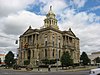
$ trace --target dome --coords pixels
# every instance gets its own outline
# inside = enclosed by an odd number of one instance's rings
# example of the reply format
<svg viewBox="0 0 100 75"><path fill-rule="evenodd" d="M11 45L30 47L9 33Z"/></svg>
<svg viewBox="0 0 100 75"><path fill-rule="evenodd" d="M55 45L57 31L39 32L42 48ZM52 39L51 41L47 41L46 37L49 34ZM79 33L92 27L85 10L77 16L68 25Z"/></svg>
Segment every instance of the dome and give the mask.
<svg viewBox="0 0 100 75"><path fill-rule="evenodd" d="M52 10L52 6L50 6L50 9L47 15L48 16L52 15L53 16L55 17L55 15Z"/></svg>

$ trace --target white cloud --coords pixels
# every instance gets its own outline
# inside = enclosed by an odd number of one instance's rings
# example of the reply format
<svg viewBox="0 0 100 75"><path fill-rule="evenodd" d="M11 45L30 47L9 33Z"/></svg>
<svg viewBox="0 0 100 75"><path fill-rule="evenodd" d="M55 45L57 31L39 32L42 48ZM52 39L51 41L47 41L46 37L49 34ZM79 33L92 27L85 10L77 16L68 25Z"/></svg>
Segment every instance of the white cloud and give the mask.
<svg viewBox="0 0 100 75"><path fill-rule="evenodd" d="M62 15L63 21L60 23L59 24L62 30L65 29L63 30L68 30L69 27L71 27L73 31L80 39L80 44L81 52L84 51L89 52L87 53L91 52L89 53L96 51L98 51L100 49L99 44L100 46L100 38L99 40L100 36L99 33L100 35L100 28L99 30L100 26L100 17L98 16L95 15L97 14L91 13L87 14L86 12L75 13L75 11L70 9L64 12L67 12L63 14Z"/></svg>
<svg viewBox="0 0 100 75"><path fill-rule="evenodd" d="M88 10L87 12L93 11L99 9L100 9L100 5L98 6L96 6Z"/></svg>
<svg viewBox="0 0 100 75"><path fill-rule="evenodd" d="M19 37L19 35L23 34L25 30L26 31L27 30L30 25L31 25L33 29L37 28L41 28L39 27L43 26L43 19L46 17L38 15L37 15L33 13L23 10L24 11L21 11L16 14L11 14L7 17L5 17L0 20L0 24L2 28L0 31L1 31L0 35L0 39L2 39L0 42L0 47L1 51L2 49L7 51L12 50L14 52L16 51L13 49L17 49L18 48L18 44L16 48L15 42Z"/></svg>
<svg viewBox="0 0 100 75"><path fill-rule="evenodd" d="M93 10L100 9L100 5L95 7L94 6Z"/></svg>
<svg viewBox="0 0 100 75"><path fill-rule="evenodd" d="M85 4L87 0L72 0L73 2L71 3L74 3L77 8L83 7Z"/></svg>
<svg viewBox="0 0 100 75"><path fill-rule="evenodd" d="M0 16L7 16L12 13L15 13L26 8L28 4L30 4L34 2L34 0L0 0Z"/></svg>
<svg viewBox="0 0 100 75"><path fill-rule="evenodd" d="M44 0L40 0L40 2L43 2L45 6L43 7L41 7L41 13L47 13L49 10L50 6L53 6L53 10L56 14L62 12L63 9L68 6L66 2L63 0L49 0L51 1Z"/></svg>
<svg viewBox="0 0 100 75"><path fill-rule="evenodd" d="M10 15L9 16L2 19L2 24L4 25L3 32L5 32L7 34L11 34L16 35L20 34L24 31L25 31L26 28L31 25L35 28L38 28L42 26L43 24L43 22L44 16L37 15L33 13L26 11L20 11L22 12L18 12L18 14L14 14Z"/></svg>

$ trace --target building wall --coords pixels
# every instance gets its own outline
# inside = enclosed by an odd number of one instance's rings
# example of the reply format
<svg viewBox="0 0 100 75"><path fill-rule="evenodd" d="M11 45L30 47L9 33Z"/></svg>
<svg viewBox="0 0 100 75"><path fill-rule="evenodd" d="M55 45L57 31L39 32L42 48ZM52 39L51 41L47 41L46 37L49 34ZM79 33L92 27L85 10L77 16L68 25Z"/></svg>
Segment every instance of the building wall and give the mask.
<svg viewBox="0 0 100 75"><path fill-rule="evenodd" d="M4 54L0 54L1 63L0 64L4 64L5 56Z"/></svg>
<svg viewBox="0 0 100 75"><path fill-rule="evenodd" d="M79 39L78 39L73 36L68 36L67 34L63 35L62 34L62 33L57 32L53 30L45 30L47 31L43 31L37 34L34 34L34 31L33 34L21 36L20 38L19 51L19 64L24 65L24 61L29 59L31 64L32 64L36 65L36 61L38 60L47 59L45 58L50 59L58 59L56 58L60 59L64 51L68 51L69 52L71 56L74 61L74 63L79 63L80 55L79 43ZM28 40L30 39L31 41ZM31 39L30 37L31 35Z"/></svg>
<svg viewBox="0 0 100 75"><path fill-rule="evenodd" d="M91 64L96 64L96 62L94 60L95 58L100 57L100 52L94 52L92 53L90 54L92 55L88 55L89 59L91 60Z"/></svg>

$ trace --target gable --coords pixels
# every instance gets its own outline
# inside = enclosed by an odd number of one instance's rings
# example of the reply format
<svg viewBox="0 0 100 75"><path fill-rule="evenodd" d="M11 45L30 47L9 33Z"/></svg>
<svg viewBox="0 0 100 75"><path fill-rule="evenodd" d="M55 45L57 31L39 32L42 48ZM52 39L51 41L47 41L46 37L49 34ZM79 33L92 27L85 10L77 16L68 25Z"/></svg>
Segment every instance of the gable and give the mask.
<svg viewBox="0 0 100 75"><path fill-rule="evenodd" d="M74 33L72 31L68 31L68 35L69 34L73 36L76 37Z"/></svg>
<svg viewBox="0 0 100 75"><path fill-rule="evenodd" d="M30 34L28 33L33 33L33 29L27 29L29 30L25 31L23 35Z"/></svg>

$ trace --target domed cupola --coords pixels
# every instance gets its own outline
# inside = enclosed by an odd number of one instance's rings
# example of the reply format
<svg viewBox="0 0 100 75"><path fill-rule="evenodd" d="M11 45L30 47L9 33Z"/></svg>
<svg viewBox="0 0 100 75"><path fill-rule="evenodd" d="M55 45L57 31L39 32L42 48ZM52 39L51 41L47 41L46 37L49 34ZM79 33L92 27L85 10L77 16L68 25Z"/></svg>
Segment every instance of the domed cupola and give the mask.
<svg viewBox="0 0 100 75"><path fill-rule="evenodd" d="M50 26L56 29L59 29L57 25L57 19L54 17L57 16L53 13L52 8L52 6L50 6L50 9L46 16L46 19L44 21L44 27L47 28L45 27L50 27Z"/></svg>

